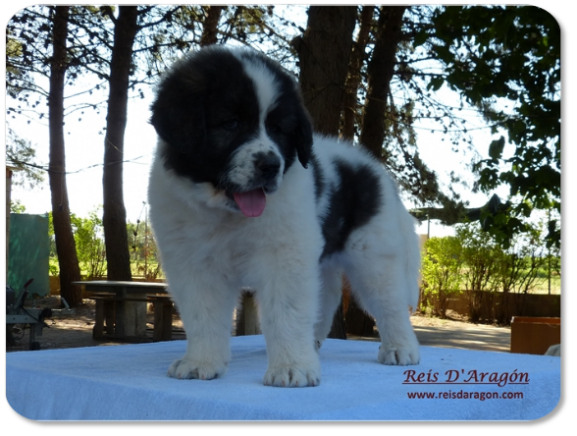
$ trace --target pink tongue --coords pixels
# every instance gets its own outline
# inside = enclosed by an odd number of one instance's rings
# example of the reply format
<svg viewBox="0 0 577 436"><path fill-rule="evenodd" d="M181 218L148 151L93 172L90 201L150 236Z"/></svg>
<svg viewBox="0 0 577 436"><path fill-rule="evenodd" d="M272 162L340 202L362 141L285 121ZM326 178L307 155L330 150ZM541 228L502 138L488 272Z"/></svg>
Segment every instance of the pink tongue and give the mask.
<svg viewBox="0 0 577 436"><path fill-rule="evenodd" d="M236 203L239 207L244 215L248 217L256 217L260 216L263 212L265 208L266 204L266 197L264 192L262 188L259 188L248 192L238 193L234 193L234 199Z"/></svg>

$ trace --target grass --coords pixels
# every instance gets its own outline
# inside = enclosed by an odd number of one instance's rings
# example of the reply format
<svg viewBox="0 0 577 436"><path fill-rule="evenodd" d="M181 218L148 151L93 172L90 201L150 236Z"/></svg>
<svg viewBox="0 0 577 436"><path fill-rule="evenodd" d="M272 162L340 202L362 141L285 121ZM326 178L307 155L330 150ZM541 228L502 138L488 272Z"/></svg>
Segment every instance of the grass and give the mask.
<svg viewBox="0 0 577 436"><path fill-rule="evenodd" d="M144 262L137 262L133 261L131 264L131 272L133 277L144 277L146 272L150 273L156 269L159 264L156 262L148 262L147 267L145 272L144 267ZM53 257L49 257L49 274L53 276L59 276L59 266L57 258ZM88 276L89 268L82 262L79 263L80 268L81 276L86 277ZM162 269L156 278L162 279L164 276Z"/></svg>
<svg viewBox="0 0 577 436"><path fill-rule="evenodd" d="M549 294L549 286L547 278L538 278L535 282L535 289L530 293L541 294ZM553 276L551 279L551 295L561 295L561 278L558 276Z"/></svg>
<svg viewBox="0 0 577 436"><path fill-rule="evenodd" d="M549 294L549 287L547 275L544 269L535 281L533 288L529 293L536 294ZM561 277L557 274L553 272L551 279L551 295L561 295ZM133 277L144 277L144 262L141 261L137 262L133 261L131 264L131 269ZM59 270L57 258L53 257L49 257L49 267L50 275L57 276ZM147 263L147 270L152 271L159 265L154 260ZM82 275L86 277L88 270L81 262L80 266ZM164 278L164 274L161 270L157 278Z"/></svg>

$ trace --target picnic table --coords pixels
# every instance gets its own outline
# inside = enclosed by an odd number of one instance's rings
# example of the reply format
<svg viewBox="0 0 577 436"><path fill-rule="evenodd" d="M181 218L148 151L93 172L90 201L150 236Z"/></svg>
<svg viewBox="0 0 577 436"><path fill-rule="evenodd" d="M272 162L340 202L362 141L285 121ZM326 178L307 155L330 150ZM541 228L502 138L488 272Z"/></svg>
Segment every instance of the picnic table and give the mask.
<svg viewBox="0 0 577 436"><path fill-rule="evenodd" d="M89 298L96 302L95 323L93 333L94 339L102 339L106 337L123 340L141 340L146 338L146 324L147 302L153 302L155 310L153 340L158 341L171 339L172 325L172 302L167 292L167 284L154 282L118 281L79 281L72 284L84 286Z"/></svg>

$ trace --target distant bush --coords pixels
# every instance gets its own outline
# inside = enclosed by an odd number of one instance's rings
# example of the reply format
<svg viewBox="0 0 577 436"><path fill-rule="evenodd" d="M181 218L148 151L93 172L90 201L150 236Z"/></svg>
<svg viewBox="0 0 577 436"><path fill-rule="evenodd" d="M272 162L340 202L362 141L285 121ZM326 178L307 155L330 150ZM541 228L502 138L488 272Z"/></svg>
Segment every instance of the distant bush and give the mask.
<svg viewBox="0 0 577 436"><path fill-rule="evenodd" d="M101 207L95 210L90 212L88 218L80 218L71 213L71 218L74 234L78 259L80 264L86 272L87 278L90 279L100 278L106 275L106 252L104 240L103 225L101 216Z"/></svg>
<svg viewBox="0 0 577 436"><path fill-rule="evenodd" d="M498 277L499 268L502 255L502 249L487 232L484 232L477 223L470 223L456 226L456 235L463 247L462 254L463 262L465 266L462 272L463 283L467 291L465 294L467 298L468 315L471 322L477 323L480 318L483 301L491 296L486 292L495 290Z"/></svg>
<svg viewBox="0 0 577 436"><path fill-rule="evenodd" d="M105 277L107 273L106 252L102 219L102 205L88 213L88 218L79 217L71 213L71 221L79 264L82 274L89 279L95 279ZM158 258L156 244L150 228L147 224L138 221L137 224L127 223L127 233L132 236L130 243L131 254L131 266L133 275L142 276L147 280L152 281L163 276L163 272ZM52 218L52 214L50 211L49 216L50 256L49 273L54 276L59 276L58 256L57 256Z"/></svg>
<svg viewBox="0 0 577 436"><path fill-rule="evenodd" d="M513 315L523 316L525 308L525 297L509 300L508 295L513 293L526 295L536 287L538 278L543 268L548 265L549 257L546 252L545 244L538 229L533 229L525 234L517 236L509 248L501 251L497 273L497 282L498 290L501 291L500 300L496 312L497 322L508 324ZM516 304L510 302L515 300Z"/></svg>
<svg viewBox="0 0 577 436"><path fill-rule="evenodd" d="M423 293L424 298L421 302L430 307L434 315L445 318L449 297L461 292L462 246L458 238L454 237L442 237L444 238L433 237L428 240L425 245L426 254L423 258L422 267Z"/></svg>

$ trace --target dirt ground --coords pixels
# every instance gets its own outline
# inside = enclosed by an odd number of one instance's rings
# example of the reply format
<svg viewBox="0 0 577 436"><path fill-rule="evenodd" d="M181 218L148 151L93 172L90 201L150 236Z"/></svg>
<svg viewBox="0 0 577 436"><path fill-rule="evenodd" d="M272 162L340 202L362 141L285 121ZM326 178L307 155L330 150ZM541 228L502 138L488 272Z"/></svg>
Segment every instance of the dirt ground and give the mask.
<svg viewBox="0 0 577 436"><path fill-rule="evenodd" d="M86 299L81 306L75 307L73 315L55 316L45 319L46 326L44 327L41 335L37 334L35 339L40 345L40 349L52 349L117 345L127 344L127 342L106 339L100 340L93 340L92 333L95 322L95 301ZM22 325L17 324L12 326L13 336L16 340L16 345L9 345L7 340L6 351L19 351L28 350L30 346L29 328L21 329ZM60 308L60 299L56 297L50 297L36 300L32 307L56 309ZM182 323L177 315L173 315L173 339L183 339ZM147 313L147 338L143 342L152 341L152 331L154 315L150 307Z"/></svg>
<svg viewBox="0 0 577 436"><path fill-rule="evenodd" d="M415 315L410 318L421 345L442 347L484 350L508 352L510 347L510 328L467 323L465 318L449 310L449 319L441 319ZM47 327L43 329L42 334L35 337L41 349L49 349L120 345L128 343L110 340L93 340L92 333L95 316L95 309L94 302L90 300L84 300L84 304L74 309L76 314L45 319ZM6 352L29 350L29 328L22 329L20 325L7 325L7 329L12 327L13 335L16 340L16 345L10 345L7 341ZM51 297L33 301L36 307L49 307L55 309L59 308L60 298ZM178 316L173 315L173 339L185 339L181 321ZM152 341L153 312L149 309L147 317L147 338L143 341ZM350 336L349 339L358 340L379 340L375 337L358 337Z"/></svg>

